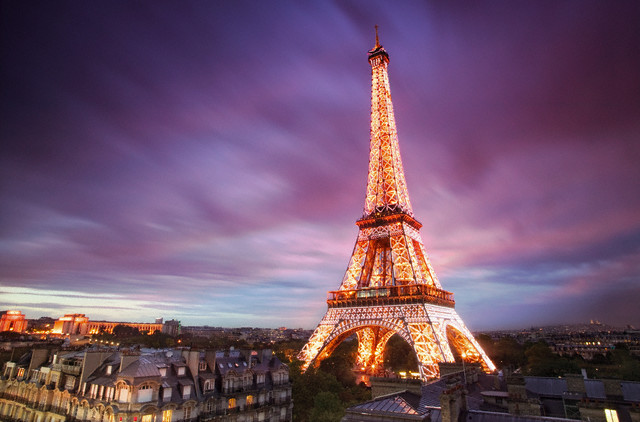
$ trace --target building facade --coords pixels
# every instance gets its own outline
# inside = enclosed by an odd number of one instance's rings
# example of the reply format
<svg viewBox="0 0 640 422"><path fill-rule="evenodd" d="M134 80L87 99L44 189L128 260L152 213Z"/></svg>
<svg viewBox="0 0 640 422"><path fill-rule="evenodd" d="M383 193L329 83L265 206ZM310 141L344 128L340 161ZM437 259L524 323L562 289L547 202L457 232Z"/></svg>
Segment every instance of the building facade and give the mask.
<svg viewBox="0 0 640 422"><path fill-rule="evenodd" d="M187 421L292 421L291 385L288 368L270 350L254 351L241 351L233 350L225 352L186 350L161 350L139 351L91 348L84 351L33 351L29 363L9 362L5 365L0 382L0 421L48 422L85 421L100 422L164 422Z"/></svg>

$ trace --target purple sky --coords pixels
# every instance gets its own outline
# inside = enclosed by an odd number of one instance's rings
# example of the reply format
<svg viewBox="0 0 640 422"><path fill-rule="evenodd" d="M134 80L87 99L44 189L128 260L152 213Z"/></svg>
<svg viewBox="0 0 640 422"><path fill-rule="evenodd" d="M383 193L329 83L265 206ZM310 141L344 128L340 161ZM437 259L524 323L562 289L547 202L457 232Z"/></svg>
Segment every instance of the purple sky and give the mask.
<svg viewBox="0 0 640 422"><path fill-rule="evenodd" d="M0 309L19 309L30 318L80 312L93 319L151 321L156 317L177 318L185 325L315 327L326 310L326 291L338 289L353 248L364 201L369 144L370 70L366 53L374 44L373 25L380 25L380 41L392 57L389 72L403 162L415 215L424 225L421 234L444 289L455 292L458 313L472 330L597 320L616 325L640 323L640 2L551 1L526 2L220 1L1 2Z"/></svg>

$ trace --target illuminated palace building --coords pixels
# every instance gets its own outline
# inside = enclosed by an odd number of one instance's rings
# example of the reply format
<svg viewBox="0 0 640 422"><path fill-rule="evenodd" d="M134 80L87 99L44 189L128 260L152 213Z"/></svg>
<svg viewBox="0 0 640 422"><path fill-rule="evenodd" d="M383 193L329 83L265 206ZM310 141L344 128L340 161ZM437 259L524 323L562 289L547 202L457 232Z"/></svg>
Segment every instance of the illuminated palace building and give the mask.
<svg viewBox="0 0 640 422"><path fill-rule="evenodd" d="M88 317L83 314L66 314L54 321L53 328L42 333L57 336L84 336L103 333L113 333L114 328L119 325L127 326L138 330L143 333L152 334L157 331L170 335L175 336L180 333L180 322L176 320L168 320L163 322L163 318L159 318L153 323L123 322L101 321L90 321ZM28 321L20 311L14 310L10 310L1 312L0 321L0 332L11 331L19 333L23 333L27 331Z"/></svg>
<svg viewBox="0 0 640 422"><path fill-rule="evenodd" d="M376 46L369 52L368 59L372 69L370 152L364 211L362 216L356 223L359 231L351 259L339 289L328 293L328 310L298 356L304 362L303 370L327 357L343 340L355 334L358 340L357 364L366 373L377 374L382 370L384 348L392 335L398 334L411 346L419 362L420 377L425 381L439 377L439 362L456 362L456 356L464 362L478 362L486 372L494 371L495 367L476 341L454 309L453 294L443 289L430 263L419 232L421 224L414 216L406 184L399 148L387 70L389 55L379 43L376 32Z"/></svg>
<svg viewBox="0 0 640 422"><path fill-rule="evenodd" d="M174 321L169 321L165 324L160 320L153 323L112 322L106 321L91 321L83 314L67 314L58 319L55 323L51 334L64 335L87 335L103 333L112 333L115 326L120 325L128 326L150 334L156 331L166 332L164 325L170 325ZM178 333L176 332L168 334L177 335Z"/></svg>
<svg viewBox="0 0 640 422"><path fill-rule="evenodd" d="M23 314L19 311L14 310L10 310L2 313L0 320L0 332L7 331L22 333L26 331L28 323Z"/></svg>

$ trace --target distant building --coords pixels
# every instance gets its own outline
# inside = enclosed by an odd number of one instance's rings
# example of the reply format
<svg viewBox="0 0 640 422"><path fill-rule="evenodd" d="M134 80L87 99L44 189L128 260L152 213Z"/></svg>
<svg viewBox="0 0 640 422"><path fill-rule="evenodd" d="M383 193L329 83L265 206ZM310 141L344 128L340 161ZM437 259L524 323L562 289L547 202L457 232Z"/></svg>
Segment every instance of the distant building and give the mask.
<svg viewBox="0 0 640 422"><path fill-rule="evenodd" d="M162 327L162 333L165 334L172 336L178 336L180 333L180 322L174 319L165 322Z"/></svg>
<svg viewBox="0 0 640 422"><path fill-rule="evenodd" d="M134 328L143 333L152 334L157 331L170 333L169 334L174 336L179 334L179 321L171 320L163 324L161 320L154 323L122 322L100 321L91 321L83 314L67 314L55 321L53 329L51 333L55 335L69 336L78 335L90 335L103 333L107 333L111 334L116 326L122 325ZM168 329L165 331L165 327L168 323Z"/></svg>
<svg viewBox="0 0 640 422"><path fill-rule="evenodd" d="M20 333L27 331L28 322L25 317L20 311L14 310L10 310L3 312L0 318L0 332L9 331Z"/></svg>
<svg viewBox="0 0 640 422"><path fill-rule="evenodd" d="M23 358L6 364L0 380L0 420L46 422L86 421L97 422L249 421L292 421L291 383L289 379L289 368L277 359L270 350L216 352L212 351L174 350L129 351L104 348L73 352L33 350L30 359Z"/></svg>
<svg viewBox="0 0 640 422"><path fill-rule="evenodd" d="M81 328L88 323L89 319L83 314L67 314L55 321L52 334L67 335L74 335L81 334Z"/></svg>

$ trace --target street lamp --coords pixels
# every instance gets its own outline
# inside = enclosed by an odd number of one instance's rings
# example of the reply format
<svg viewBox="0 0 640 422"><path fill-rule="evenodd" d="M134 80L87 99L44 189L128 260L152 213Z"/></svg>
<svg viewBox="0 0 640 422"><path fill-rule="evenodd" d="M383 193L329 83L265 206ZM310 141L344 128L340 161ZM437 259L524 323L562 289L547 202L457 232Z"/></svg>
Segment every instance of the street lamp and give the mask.
<svg viewBox="0 0 640 422"><path fill-rule="evenodd" d="M465 387L466 389L467 382L465 366L465 363L466 353L463 353L461 354L463 367L463 372Z"/></svg>

